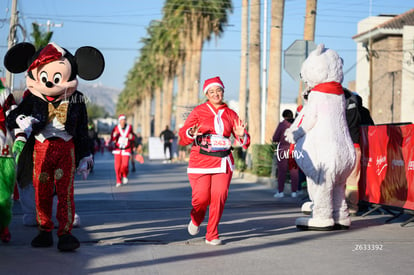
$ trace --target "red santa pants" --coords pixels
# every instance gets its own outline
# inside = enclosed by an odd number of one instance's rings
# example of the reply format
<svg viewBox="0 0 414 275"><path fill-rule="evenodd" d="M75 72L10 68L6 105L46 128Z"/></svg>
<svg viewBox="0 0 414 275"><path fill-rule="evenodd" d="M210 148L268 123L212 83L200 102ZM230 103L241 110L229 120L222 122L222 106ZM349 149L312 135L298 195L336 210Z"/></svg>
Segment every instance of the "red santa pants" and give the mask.
<svg viewBox="0 0 414 275"><path fill-rule="evenodd" d="M56 192L58 200L56 217L59 223L58 232L58 236L65 234L71 233L75 211L74 198L74 189L73 185L74 181L75 165L75 154L74 145L72 140L66 141L59 138L51 140L45 140L43 143L36 140L34 147L33 159L34 163L33 179L33 183L35 190L35 195L37 218L41 230L50 232L55 227L51 219L52 214L53 200L54 193Z"/></svg>
<svg viewBox="0 0 414 275"><path fill-rule="evenodd" d="M227 173L209 174L188 174L188 175L192 189L192 204L191 217L193 224L199 226L203 221L208 207L210 204L208 223L207 227L206 240L210 241L219 238L218 229L218 225L221 218L226 200L227 200L229 187L232 176L232 171L227 167Z"/></svg>
<svg viewBox="0 0 414 275"><path fill-rule="evenodd" d="M122 183L122 178L127 178L129 170L129 160L130 156L128 155L122 155L121 153L119 154L114 154L114 164L116 176L116 182L118 183Z"/></svg>

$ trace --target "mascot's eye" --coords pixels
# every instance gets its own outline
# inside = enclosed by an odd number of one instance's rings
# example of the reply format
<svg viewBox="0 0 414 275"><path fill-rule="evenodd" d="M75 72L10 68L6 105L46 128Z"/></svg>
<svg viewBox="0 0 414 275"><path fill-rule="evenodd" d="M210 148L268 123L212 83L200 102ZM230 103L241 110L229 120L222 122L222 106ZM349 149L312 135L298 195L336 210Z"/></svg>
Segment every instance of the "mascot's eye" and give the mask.
<svg viewBox="0 0 414 275"><path fill-rule="evenodd" d="M54 80L54 84L58 84L61 80L62 79L62 75L59 73L57 73L54 75L53 82Z"/></svg>
<svg viewBox="0 0 414 275"><path fill-rule="evenodd" d="M40 73L40 78L41 82L46 83L48 80L48 76L47 72L44 71Z"/></svg>

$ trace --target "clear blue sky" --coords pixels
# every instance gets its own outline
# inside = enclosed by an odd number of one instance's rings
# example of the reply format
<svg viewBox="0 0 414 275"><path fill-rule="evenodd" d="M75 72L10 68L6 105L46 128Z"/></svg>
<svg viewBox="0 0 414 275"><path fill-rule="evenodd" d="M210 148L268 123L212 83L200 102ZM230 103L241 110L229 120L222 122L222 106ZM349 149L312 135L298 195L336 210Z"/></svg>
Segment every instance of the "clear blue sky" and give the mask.
<svg viewBox="0 0 414 275"><path fill-rule="evenodd" d="M139 50L141 46L140 39L146 35L146 28L151 20L161 19L164 0L35 0L18 0L18 9L21 16L20 23L28 32L28 39L30 43L31 23L35 21L44 25L49 20L57 25L63 23L63 27L52 27L54 34L52 40L73 53L81 46L90 45L99 48L104 54L106 61L106 67L104 73L98 81L106 86L122 89L127 74L139 54ZM318 0L315 43L324 43L328 47L338 51L345 61L344 71L348 71L345 76L344 84L355 79L355 69L351 69L356 64L356 44L351 38L357 32L357 23L370 15L374 16L380 14L400 14L414 7L413 0L349 0L345 1L329 0ZM225 98L238 100L240 57L241 10L241 0L233 0L234 11L229 18L229 24L221 38L213 39L205 44L202 63L201 80L217 75L221 76L226 87ZM286 0L285 7L283 49L286 50L293 41L303 38L303 31L306 0ZM7 37L11 5L12 0L1 0L0 5L0 60L1 76L4 76L3 57L7 50ZM294 82L287 73L283 71L282 82L282 102L293 102L297 95L299 84ZM271 4L268 0L269 16ZM270 15L267 22L270 24Z"/></svg>

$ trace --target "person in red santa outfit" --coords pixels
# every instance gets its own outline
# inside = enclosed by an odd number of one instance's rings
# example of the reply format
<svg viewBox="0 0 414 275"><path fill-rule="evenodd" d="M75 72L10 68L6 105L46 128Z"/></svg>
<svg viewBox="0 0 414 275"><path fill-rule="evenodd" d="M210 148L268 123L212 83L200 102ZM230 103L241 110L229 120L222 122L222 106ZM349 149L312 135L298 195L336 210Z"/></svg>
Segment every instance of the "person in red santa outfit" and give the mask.
<svg viewBox="0 0 414 275"><path fill-rule="evenodd" d="M115 159L114 163L116 176L116 187L119 187L123 184L127 184L128 182L129 163L132 152L134 145L134 137L133 130L131 125L126 123L126 115L121 114L118 119L118 125L114 127L112 131L111 138L115 148L112 152L114 155Z"/></svg>
<svg viewBox="0 0 414 275"><path fill-rule="evenodd" d="M180 145L184 146L192 144L187 172L192 190L192 202L191 219L188 225L188 231L190 235L195 235L199 233L199 228L204 219L208 206L210 207L205 243L212 245L222 245L217 228L222 215L227 198L230 183L234 168L234 161L231 151L232 147L231 134L246 150L250 143L250 137L246 130L246 123L241 120L236 113L227 106L223 101L224 85L219 77L214 77L206 80L203 86L203 91L207 98L206 102L194 108L179 131Z"/></svg>

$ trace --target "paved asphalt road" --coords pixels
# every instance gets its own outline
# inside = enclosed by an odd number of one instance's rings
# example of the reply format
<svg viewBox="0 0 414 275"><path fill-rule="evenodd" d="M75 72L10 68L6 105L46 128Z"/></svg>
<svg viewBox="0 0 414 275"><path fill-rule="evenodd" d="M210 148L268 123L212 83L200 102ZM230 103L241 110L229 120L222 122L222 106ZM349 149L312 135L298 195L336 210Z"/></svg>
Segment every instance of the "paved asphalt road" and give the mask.
<svg viewBox="0 0 414 275"><path fill-rule="evenodd" d="M75 252L63 253L58 251L55 244L52 248L35 249L30 246L30 241L38 233L36 228L22 226L22 212L18 200L14 205L14 217L11 225L12 241L7 244L0 243L0 274L210 274L403 274L412 274L414 266L414 222L403 227L399 225L409 217L404 215L388 223L384 223L390 216L377 212L365 217L354 217L351 230L328 232L298 231L294 225L295 219L301 216L299 200L288 197L277 200L273 198L274 190L266 185L257 183L254 179L244 179L235 173L231 186L229 196L219 229L224 245L216 247L205 245L204 240L206 220L203 224L199 235L191 237L187 232L191 202L191 192L186 175L186 164L165 164L160 161L146 161L143 165L137 164L137 172L131 173L129 183L121 188L115 188L115 175L113 169L113 157L108 153L96 156L96 169L85 182L77 178L75 185L76 211L81 218L81 227L73 229L73 234L81 240L81 247Z"/></svg>

